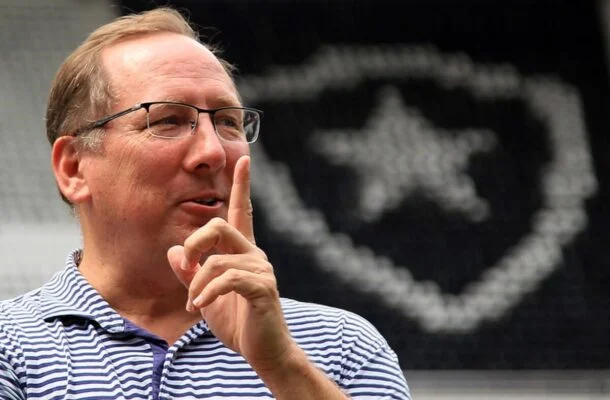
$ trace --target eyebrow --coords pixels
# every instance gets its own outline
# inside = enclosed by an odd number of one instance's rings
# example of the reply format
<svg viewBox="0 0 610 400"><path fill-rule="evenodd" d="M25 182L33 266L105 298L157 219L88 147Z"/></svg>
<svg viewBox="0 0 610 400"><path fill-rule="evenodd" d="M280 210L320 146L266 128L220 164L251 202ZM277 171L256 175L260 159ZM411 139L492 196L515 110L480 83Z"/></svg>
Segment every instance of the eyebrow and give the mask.
<svg viewBox="0 0 610 400"><path fill-rule="evenodd" d="M237 96L233 95L223 95L225 96L220 96L215 99L215 102L220 104L223 106L242 106L241 100L237 94Z"/></svg>
<svg viewBox="0 0 610 400"><path fill-rule="evenodd" d="M210 108L229 107L234 106L241 107L242 105L241 100L237 94L237 96L230 94L218 96L211 100L211 104L214 106ZM184 97L174 97L170 96L160 101L176 102L188 104L194 104L188 101L186 101Z"/></svg>

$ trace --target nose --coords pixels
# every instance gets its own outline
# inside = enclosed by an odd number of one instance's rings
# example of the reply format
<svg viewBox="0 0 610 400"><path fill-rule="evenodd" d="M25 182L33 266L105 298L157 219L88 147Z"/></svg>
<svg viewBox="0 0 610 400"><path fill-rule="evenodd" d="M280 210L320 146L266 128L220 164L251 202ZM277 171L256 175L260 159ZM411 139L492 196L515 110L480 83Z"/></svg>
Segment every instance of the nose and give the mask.
<svg viewBox="0 0 610 400"><path fill-rule="evenodd" d="M192 172L204 171L207 172L215 172L222 169L226 166L226 150L220 138L216 132L209 114L201 114L192 136L186 140L190 142L188 153L185 159L185 168Z"/></svg>

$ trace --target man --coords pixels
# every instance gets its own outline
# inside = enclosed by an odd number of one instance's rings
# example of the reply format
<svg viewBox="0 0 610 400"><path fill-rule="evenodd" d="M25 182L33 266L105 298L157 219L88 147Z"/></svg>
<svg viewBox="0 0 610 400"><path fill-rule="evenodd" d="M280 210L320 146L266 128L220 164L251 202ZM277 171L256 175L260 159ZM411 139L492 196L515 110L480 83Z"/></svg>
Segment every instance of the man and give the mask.
<svg viewBox="0 0 610 400"><path fill-rule="evenodd" d="M230 74L230 67L201 42L180 13L164 8L118 19L98 29L62 64L51 89L47 114L47 133L52 145L52 167L61 195L72 207L82 227L83 248L70 254L66 268L40 289L0 304L0 399L127 398L131 399L228 398L329 399L361 398L408 399L410 394L394 353L371 324L350 312L279 298L272 265L254 241L249 183L249 145L259 135L261 111L243 107Z"/></svg>

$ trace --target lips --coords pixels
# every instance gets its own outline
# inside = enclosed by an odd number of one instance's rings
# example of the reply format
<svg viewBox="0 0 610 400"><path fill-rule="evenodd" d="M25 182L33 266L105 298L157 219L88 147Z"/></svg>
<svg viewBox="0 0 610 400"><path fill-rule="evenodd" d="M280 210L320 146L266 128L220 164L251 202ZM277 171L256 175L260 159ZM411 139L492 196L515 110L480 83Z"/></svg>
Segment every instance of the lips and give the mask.
<svg viewBox="0 0 610 400"><path fill-rule="evenodd" d="M193 214L208 218L214 216L218 216L228 200L228 197L217 191L203 191L205 192L194 193L184 197L181 203L181 208L188 212L189 214Z"/></svg>
<svg viewBox="0 0 610 400"><path fill-rule="evenodd" d="M217 204L217 203L221 201L219 198L196 198L198 199L189 200L194 202L196 202L195 203L207 206L213 206Z"/></svg>
<svg viewBox="0 0 610 400"><path fill-rule="evenodd" d="M195 192L186 195L182 197L182 202L193 202L204 205L210 205L218 202L222 202L228 197L219 191L215 190L204 190L206 191Z"/></svg>

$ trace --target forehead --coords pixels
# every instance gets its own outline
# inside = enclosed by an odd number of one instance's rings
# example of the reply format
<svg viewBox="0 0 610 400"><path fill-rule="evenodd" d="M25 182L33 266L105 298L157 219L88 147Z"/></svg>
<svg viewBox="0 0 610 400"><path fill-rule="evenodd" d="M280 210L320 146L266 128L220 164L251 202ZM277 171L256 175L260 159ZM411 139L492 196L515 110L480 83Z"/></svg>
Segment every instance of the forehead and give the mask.
<svg viewBox="0 0 610 400"><path fill-rule="evenodd" d="M113 92L118 98L118 102L129 104L146 101L163 100L177 100L193 102L199 105L205 105L210 102L239 102L234 83L216 56L205 46L188 37L173 33L156 33L127 39L108 47L102 54L102 61Z"/></svg>

